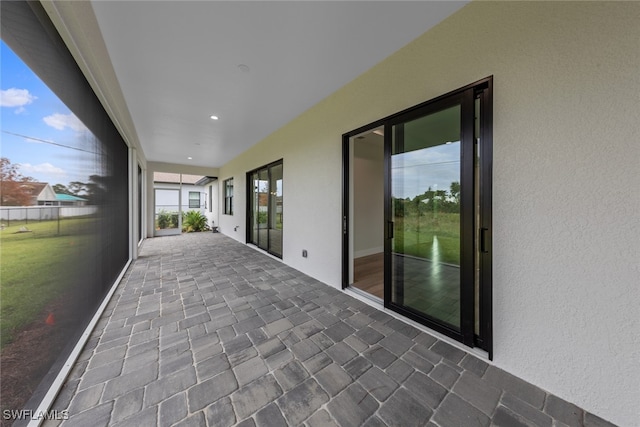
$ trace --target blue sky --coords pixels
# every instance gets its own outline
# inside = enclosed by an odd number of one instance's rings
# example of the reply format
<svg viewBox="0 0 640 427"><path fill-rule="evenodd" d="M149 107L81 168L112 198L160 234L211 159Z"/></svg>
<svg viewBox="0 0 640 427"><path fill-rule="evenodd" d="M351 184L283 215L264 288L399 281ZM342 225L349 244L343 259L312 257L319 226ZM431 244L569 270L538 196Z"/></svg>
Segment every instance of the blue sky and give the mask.
<svg viewBox="0 0 640 427"><path fill-rule="evenodd" d="M392 196L398 198L411 198L423 194L427 189L449 191L452 182L460 182L460 141L448 143L393 155L391 160L392 178Z"/></svg>
<svg viewBox="0 0 640 427"><path fill-rule="evenodd" d="M95 156L69 147L82 148L91 134L84 126L44 83L40 80L4 42L0 40L0 120L0 154L19 166L21 173L42 182L67 184L72 181L88 182L88 175L96 173Z"/></svg>

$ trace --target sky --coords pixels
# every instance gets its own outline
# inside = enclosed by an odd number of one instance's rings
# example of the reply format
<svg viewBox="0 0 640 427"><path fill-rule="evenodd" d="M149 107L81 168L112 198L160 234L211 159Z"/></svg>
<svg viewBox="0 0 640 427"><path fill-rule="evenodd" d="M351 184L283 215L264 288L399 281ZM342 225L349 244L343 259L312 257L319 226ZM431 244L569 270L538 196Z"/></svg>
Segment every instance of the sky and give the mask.
<svg viewBox="0 0 640 427"><path fill-rule="evenodd" d="M460 141L449 143L393 155L391 160L392 178L392 196L398 198L413 198L424 193L427 189L449 191L452 182L460 182Z"/></svg>
<svg viewBox="0 0 640 427"><path fill-rule="evenodd" d="M59 183L66 185L72 181L88 182L89 175L96 173L95 156L79 150L92 135L86 128L57 97L4 42L0 40L0 155L9 159L12 164L19 164L19 169L22 175L31 177L40 182L47 182L52 185Z"/></svg>

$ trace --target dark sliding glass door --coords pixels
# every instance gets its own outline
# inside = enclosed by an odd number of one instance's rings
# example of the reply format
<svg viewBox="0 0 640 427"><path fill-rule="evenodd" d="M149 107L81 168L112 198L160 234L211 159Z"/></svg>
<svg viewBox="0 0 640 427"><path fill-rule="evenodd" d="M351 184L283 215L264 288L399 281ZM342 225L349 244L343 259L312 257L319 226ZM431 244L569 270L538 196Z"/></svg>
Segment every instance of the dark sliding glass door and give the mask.
<svg viewBox="0 0 640 427"><path fill-rule="evenodd" d="M247 173L249 209L248 216L248 232L247 241L272 254L281 258L282 254L283 210L283 165L281 160Z"/></svg>
<svg viewBox="0 0 640 427"><path fill-rule="evenodd" d="M358 215L363 198L356 180L365 176L369 183L376 180L371 171L384 170L384 216L377 220L383 230L383 276L384 306L472 347L485 349L491 358L491 155L491 121L492 79L488 78L343 135L344 177L343 195L343 286L359 288L355 273L360 249L353 243L363 235L353 224L364 219ZM373 132L384 137L384 154L379 161L368 155L366 161L382 163L381 169L369 164L366 173L357 167L363 160L353 144Z"/></svg>
<svg viewBox="0 0 640 427"><path fill-rule="evenodd" d="M391 232L388 252L391 269L391 282L390 303L419 315L427 316L456 330L460 330L461 280L461 226L463 222L460 197L462 140L461 133L461 104L457 102L418 118L399 123L391 126L392 144L390 162L390 222Z"/></svg>

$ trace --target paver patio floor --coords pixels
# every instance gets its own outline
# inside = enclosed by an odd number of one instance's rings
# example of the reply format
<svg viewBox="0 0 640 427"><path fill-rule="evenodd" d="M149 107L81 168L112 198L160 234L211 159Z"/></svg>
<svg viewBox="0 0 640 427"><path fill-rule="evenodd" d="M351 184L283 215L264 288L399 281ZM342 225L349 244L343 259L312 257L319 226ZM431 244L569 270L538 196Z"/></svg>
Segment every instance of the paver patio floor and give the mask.
<svg viewBox="0 0 640 427"><path fill-rule="evenodd" d="M54 404L53 409L69 411L69 419L61 422L62 426L287 426L489 426L546 426L611 425L597 417L424 332L222 234L196 233L145 240L140 256L128 270ZM47 421L44 425L55 425L60 422Z"/></svg>

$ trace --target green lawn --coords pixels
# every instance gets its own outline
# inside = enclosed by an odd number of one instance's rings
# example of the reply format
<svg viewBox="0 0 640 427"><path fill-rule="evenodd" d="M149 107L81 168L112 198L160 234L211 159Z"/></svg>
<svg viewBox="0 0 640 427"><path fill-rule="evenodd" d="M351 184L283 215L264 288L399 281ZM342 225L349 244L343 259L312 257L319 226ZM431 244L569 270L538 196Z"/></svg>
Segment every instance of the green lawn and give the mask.
<svg viewBox="0 0 640 427"><path fill-rule="evenodd" d="M394 229L394 252L443 262L458 265L460 261L460 233L459 214L449 213L438 213L436 217L431 213L420 217L416 216L396 217Z"/></svg>
<svg viewBox="0 0 640 427"><path fill-rule="evenodd" d="M76 264L91 243L91 233L95 220L90 218L55 221L12 225L0 231L0 348L12 341L15 335L20 329L43 315L42 310L51 301L72 287L71 273L76 269ZM23 226L27 227L31 232L15 234ZM59 229L62 235L57 235Z"/></svg>

